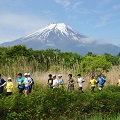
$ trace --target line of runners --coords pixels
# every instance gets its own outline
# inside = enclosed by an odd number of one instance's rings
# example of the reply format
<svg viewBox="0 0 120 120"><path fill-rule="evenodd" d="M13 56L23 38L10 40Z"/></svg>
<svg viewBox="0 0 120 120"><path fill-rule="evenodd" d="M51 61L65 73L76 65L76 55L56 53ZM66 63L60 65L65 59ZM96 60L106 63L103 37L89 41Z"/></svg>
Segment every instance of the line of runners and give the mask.
<svg viewBox="0 0 120 120"><path fill-rule="evenodd" d="M22 73L20 73L19 72L17 81L18 85L18 89L19 93L24 93L26 97L27 95L28 97L29 93L31 93L32 88L34 84L34 80L30 77L30 73L25 73L23 78ZM13 85L14 87L12 80L12 79L10 76L7 81L7 82L1 77L1 73L0 75L0 94L3 93L5 84L6 86L6 96L12 95L13 89Z"/></svg>
<svg viewBox="0 0 120 120"><path fill-rule="evenodd" d="M20 73L18 74L18 78L17 80L19 93L24 93L26 97L27 96L31 93L31 91L34 84L34 80L30 77L30 73L25 73L23 78L22 73ZM64 79L63 81L62 76L60 73L58 76L50 74L47 76L49 76L48 80L48 84L50 88L51 89L55 89L61 87L65 86L64 85ZM14 86L12 80L13 79L9 77L7 82L1 77L1 73L0 75L0 94L3 93L4 89L4 86L6 86L6 96L12 95L13 87ZM90 82L91 88L91 92L95 92L94 91L96 84L99 85L99 90L103 90L102 89L104 86L104 84L106 81L100 74L97 79L97 81L94 76L91 77ZM74 87L75 81L72 77L72 74L69 74L68 77L69 78L68 83L68 90L72 91L73 89L74 91ZM77 81L78 85L78 89L82 91L80 92L83 92L83 83L85 82L83 77L79 74L77 75L78 79ZM118 83L117 81L117 86L120 86L120 76L119 74Z"/></svg>
<svg viewBox="0 0 120 120"><path fill-rule="evenodd" d="M48 77L49 75L48 83L51 89L52 88L53 89L58 88L64 85L64 79L63 81L62 76L60 73L58 76L58 80L56 76L56 75L49 74ZM97 81L93 75L90 80L91 87L91 91L94 92L94 87L95 89L96 84L99 84L99 90L102 90L103 86L104 88L104 83L107 81L100 75L99 74ZM78 79L77 81L78 85L78 89L82 91L80 92L83 92L83 83L85 82L83 76L82 78L81 74L79 74L77 75ZM70 91L74 90L74 87L75 81L72 77L72 74L69 74L68 77L69 78L68 83L68 90L72 90Z"/></svg>

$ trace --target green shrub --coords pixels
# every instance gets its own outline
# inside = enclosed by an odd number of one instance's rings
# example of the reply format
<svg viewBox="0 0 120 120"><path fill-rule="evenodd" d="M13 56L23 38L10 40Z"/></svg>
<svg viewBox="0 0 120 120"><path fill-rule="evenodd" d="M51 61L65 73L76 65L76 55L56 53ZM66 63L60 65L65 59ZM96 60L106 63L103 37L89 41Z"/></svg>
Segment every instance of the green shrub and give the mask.
<svg viewBox="0 0 120 120"><path fill-rule="evenodd" d="M61 120L68 119L79 119L84 120L93 118L92 116L96 116L100 116L97 120L102 119L101 116L102 116L105 117L110 115L114 117L115 116L120 113L120 107L119 109L120 104L119 99L120 101L120 95L117 88L114 86L109 86L105 88L101 91L96 91L96 93L91 93L88 91L84 91L86 92L82 93L79 91L69 91L63 88L51 90L47 86L43 86L39 84L36 84L32 93L27 97L23 95L17 93L17 90L13 95L9 97L5 97L5 95L4 94L0 95L1 99L0 100L0 119L11 120L26 120L31 119L29 120L52 119L58 119L56 120L63 119ZM94 117L95 118L93 120L97 119Z"/></svg>

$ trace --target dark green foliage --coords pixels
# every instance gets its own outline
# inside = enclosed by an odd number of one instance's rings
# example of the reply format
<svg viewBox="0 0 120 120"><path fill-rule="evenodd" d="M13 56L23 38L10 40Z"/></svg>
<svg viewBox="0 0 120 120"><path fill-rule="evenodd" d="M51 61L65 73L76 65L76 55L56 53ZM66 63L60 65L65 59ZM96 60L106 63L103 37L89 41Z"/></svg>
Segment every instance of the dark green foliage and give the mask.
<svg viewBox="0 0 120 120"><path fill-rule="evenodd" d="M47 88L47 86L36 84L34 87L33 93L30 96L26 97L23 95L19 95L16 91L13 96L9 97L6 97L3 95L0 96L0 119L11 120L26 120L30 119L32 120L49 119L54 120L52 119L58 120L63 118L70 119L77 119L77 118L81 119L86 120L91 117L96 115L105 117L110 115L114 117L115 116L120 113L120 104L119 99L120 101L120 95L117 87L113 86L109 86L105 88L101 91L96 90L96 93L90 93L89 91L85 91L85 93L81 93L81 92L76 90L76 91L71 92L66 90L67 89L61 89L51 90Z"/></svg>
<svg viewBox="0 0 120 120"><path fill-rule="evenodd" d="M15 92L13 96L5 98L5 95L0 95L0 120L26 120L30 119L32 120L49 119L53 119L57 120L62 119L74 119L74 118L83 120L86 118L87 120L90 116L99 115L103 115L103 119L107 115L113 114L117 115L120 111L120 107L119 109L120 104L119 99L120 101L120 95L118 91L118 87L109 86L101 91L96 90L96 93L92 94L88 91L83 94L78 91L71 92L64 89L58 89L53 91L41 85L36 84L33 93L29 96L24 98L24 95L20 95ZM54 72L61 70L70 70L75 75L79 73L84 74L89 73L89 75L96 75L100 73L108 72L113 65L120 65L120 55L116 56L112 56L106 53L104 56L96 55L89 53L85 56L81 56L75 53L66 52L62 52L57 49L39 50L35 51L31 49L28 49L24 46L19 45L11 47L8 48L0 47L0 72L4 75L8 76L15 77L18 72L24 72L28 71L32 73L36 71L42 71L42 72L50 70Z"/></svg>
<svg viewBox="0 0 120 120"><path fill-rule="evenodd" d="M97 74L105 72L108 72L112 65L119 65L120 63L120 59L119 55L117 56L113 56L109 54L105 53L104 56L96 55L90 52L85 56L80 56L79 54L68 52L61 52L60 50L56 49L39 50L27 49L25 46L19 45L15 46L6 48L2 47L0 49L0 66L1 70L4 75L13 75L13 73L9 72L12 68L13 70L12 66L18 66L18 68L21 72L21 69L26 67L27 66L28 66L27 71L33 72L38 71L42 71L42 72L50 70L54 72L61 70L69 70L74 74L76 75L77 73L81 72L81 74L84 74L89 73L90 75L93 74ZM14 72L14 76L17 71L15 70ZM7 68L7 73L6 71Z"/></svg>
<svg viewBox="0 0 120 120"><path fill-rule="evenodd" d="M111 62L113 66L114 65L119 65L120 63L120 56L119 55L117 56L112 56L111 54L105 53L104 55L107 61Z"/></svg>

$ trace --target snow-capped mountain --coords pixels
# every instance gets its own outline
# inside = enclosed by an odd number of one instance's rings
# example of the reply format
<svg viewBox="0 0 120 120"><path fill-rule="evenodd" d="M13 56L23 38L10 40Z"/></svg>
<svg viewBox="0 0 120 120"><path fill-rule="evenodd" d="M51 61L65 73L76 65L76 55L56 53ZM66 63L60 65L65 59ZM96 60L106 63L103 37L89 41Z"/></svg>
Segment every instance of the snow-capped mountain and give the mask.
<svg viewBox="0 0 120 120"><path fill-rule="evenodd" d="M56 37L60 39L61 39L61 37L67 38L71 38L73 40L80 40L81 38L85 38L85 36L82 36L84 35L78 33L78 32L73 30L72 28L68 26L63 23L59 23L57 24L51 24L47 26L46 27L41 29L36 32L22 38L23 40L25 39L29 39L28 41L30 41L30 39L28 38L34 38L32 39L36 38L35 39L40 41L44 43L45 42L51 42L51 40L49 38L53 33L55 36Z"/></svg>
<svg viewBox="0 0 120 120"><path fill-rule="evenodd" d="M104 43L100 41L95 40L84 35L74 30L70 27L63 23L56 23L58 24L53 23L31 34L16 40L15 40L11 42L7 42L0 45L5 46L11 46L15 45L22 44L26 45L28 48L39 49L44 49L51 48L55 49L57 48L63 51L74 52L75 52L79 53L83 55L89 52L98 53L98 54L102 54L106 52L110 53L111 54L118 54L120 51L120 47L115 46L111 44Z"/></svg>

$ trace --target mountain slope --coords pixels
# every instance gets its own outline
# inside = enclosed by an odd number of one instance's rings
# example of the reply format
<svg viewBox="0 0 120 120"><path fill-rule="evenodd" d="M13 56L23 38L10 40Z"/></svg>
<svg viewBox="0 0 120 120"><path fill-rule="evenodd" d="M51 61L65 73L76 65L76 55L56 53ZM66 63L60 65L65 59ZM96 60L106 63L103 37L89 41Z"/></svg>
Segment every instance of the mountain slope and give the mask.
<svg viewBox="0 0 120 120"><path fill-rule="evenodd" d="M78 32L74 30L70 27L66 25L63 23L59 23L55 24L53 23L31 34L16 40L11 42L7 42L0 45L3 46L11 46L20 44L25 45L29 48L38 49L44 49L51 48L55 49L57 48L63 51L74 52L76 52L83 55L89 53L87 52L91 52L99 54L103 54L106 52L107 52L114 55L118 54L120 50L120 47L115 46L115 45L103 43L101 45L100 41L93 40L86 36L81 34Z"/></svg>

